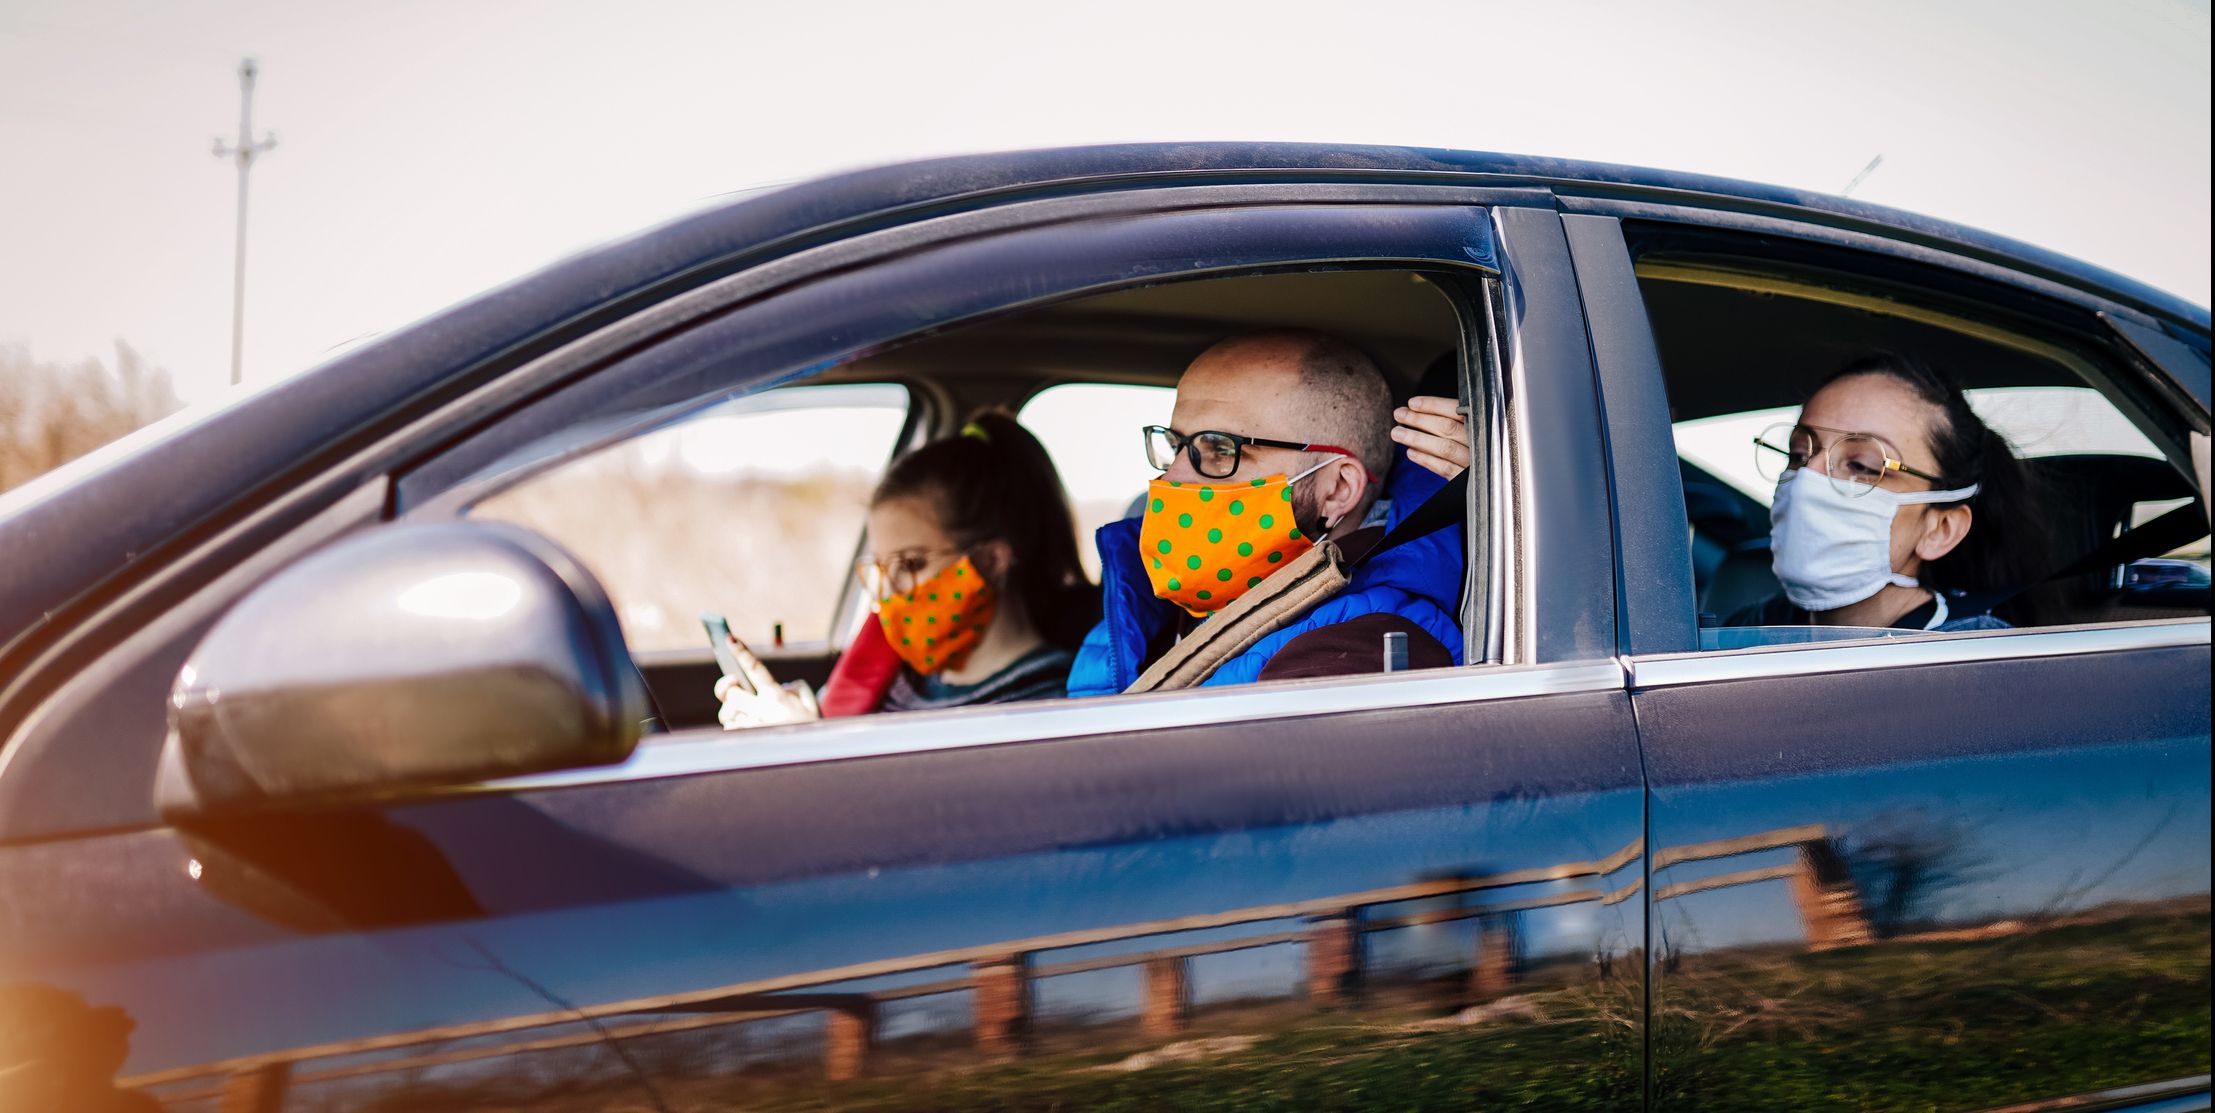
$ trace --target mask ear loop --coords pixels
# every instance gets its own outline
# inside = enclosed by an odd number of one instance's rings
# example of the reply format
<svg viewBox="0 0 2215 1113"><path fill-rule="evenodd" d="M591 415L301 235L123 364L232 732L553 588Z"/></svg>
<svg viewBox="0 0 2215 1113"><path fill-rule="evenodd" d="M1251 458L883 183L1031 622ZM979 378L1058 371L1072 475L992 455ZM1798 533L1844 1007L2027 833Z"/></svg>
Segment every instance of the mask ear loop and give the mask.
<svg viewBox="0 0 2215 1113"><path fill-rule="evenodd" d="M1900 494L1894 496L1896 503L1902 505L1923 505L1965 502L1977 495L1981 489L1981 483L1958 489Z"/></svg>
<svg viewBox="0 0 2215 1113"><path fill-rule="evenodd" d="M1981 491L1981 482L1964 488L1939 491L1920 492L1894 496L1895 506L1914 505L1937 505L1966 503ZM1887 569L1891 582L1899 586L1923 589L1919 577L1909 577L1894 570ZM1937 600L1942 615L1945 607L1942 594L1934 591L1933 595Z"/></svg>

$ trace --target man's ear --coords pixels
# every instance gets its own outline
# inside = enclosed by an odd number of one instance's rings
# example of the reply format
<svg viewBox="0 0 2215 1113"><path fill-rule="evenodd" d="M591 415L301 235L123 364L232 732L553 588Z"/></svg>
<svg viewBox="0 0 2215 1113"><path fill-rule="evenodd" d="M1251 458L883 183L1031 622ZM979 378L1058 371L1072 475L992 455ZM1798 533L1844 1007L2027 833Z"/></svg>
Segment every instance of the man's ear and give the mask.
<svg viewBox="0 0 2215 1113"><path fill-rule="evenodd" d="M1915 547L1915 553L1925 563L1936 561L1950 552L1964 540L1972 525L1973 510L1965 504L1928 511L1922 535Z"/></svg>
<svg viewBox="0 0 2215 1113"><path fill-rule="evenodd" d="M1319 474L1316 478L1326 480L1317 494L1317 509L1325 521L1338 525L1361 505L1368 488L1367 475L1360 463L1349 457L1338 457L1339 466L1330 467L1326 474Z"/></svg>

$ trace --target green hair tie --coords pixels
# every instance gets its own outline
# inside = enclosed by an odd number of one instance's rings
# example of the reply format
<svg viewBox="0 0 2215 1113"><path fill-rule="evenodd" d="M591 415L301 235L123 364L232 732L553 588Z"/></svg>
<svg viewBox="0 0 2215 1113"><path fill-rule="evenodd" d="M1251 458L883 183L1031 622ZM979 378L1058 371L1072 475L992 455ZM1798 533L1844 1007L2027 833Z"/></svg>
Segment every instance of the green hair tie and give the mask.
<svg viewBox="0 0 2215 1113"><path fill-rule="evenodd" d="M975 439L987 444L991 443L990 435L980 424L972 422L965 425L960 431L961 436Z"/></svg>

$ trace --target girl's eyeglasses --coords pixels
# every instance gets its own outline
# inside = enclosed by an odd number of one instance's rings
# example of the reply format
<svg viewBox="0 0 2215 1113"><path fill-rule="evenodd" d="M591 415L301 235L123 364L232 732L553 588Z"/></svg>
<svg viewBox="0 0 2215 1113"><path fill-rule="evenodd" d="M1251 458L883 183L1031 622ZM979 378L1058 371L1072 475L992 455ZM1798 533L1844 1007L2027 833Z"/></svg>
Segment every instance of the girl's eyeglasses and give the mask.
<svg viewBox="0 0 2215 1113"><path fill-rule="evenodd" d="M853 572L866 589L874 593L874 598L881 600L897 595L913 594L917 584L928 577L927 573L942 559L960 555L963 550L950 549L937 551L906 550L882 559L865 558L856 562Z"/></svg>

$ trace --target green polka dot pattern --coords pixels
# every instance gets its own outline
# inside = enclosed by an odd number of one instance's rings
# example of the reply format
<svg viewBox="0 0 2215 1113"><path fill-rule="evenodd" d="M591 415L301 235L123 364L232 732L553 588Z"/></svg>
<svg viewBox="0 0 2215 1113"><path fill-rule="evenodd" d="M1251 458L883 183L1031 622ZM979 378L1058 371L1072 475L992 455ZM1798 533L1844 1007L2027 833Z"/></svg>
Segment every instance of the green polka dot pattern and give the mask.
<svg viewBox="0 0 2215 1113"><path fill-rule="evenodd" d="M996 613L992 585L978 576L967 556L918 584L913 593L880 599L877 616L889 642L910 669L925 674L964 663ZM929 634L918 639L914 634Z"/></svg>
<svg viewBox="0 0 2215 1113"><path fill-rule="evenodd" d="M1283 509L1254 514L1255 499L1268 499L1266 488L1277 489L1268 505L1291 502L1291 489L1283 475L1233 484L1211 485L1156 481L1150 490L1141 525L1141 549L1149 555L1147 572L1157 594L1202 618L1227 605L1261 583L1281 565L1312 546Z"/></svg>

